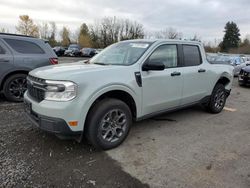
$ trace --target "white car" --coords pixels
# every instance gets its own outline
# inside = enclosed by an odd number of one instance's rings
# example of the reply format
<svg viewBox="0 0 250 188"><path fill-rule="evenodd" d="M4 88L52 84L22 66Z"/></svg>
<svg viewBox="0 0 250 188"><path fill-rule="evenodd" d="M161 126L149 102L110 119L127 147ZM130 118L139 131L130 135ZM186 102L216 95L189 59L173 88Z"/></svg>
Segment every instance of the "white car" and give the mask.
<svg viewBox="0 0 250 188"><path fill-rule="evenodd" d="M221 112L230 93L233 79L233 68L231 65L211 64L206 60L206 55L203 47L201 43L192 41L170 40L130 40L114 44L105 49L99 54L93 57L88 63L63 64L51 67L46 67L37 69L30 72L28 78L28 90L25 94L25 109L31 121L40 128L46 131L54 133L57 135L69 135L74 136L80 140L84 135L96 148L109 149L116 147L124 141L128 134L133 121L137 121L167 112L198 104L204 105L210 112L215 113Z"/></svg>

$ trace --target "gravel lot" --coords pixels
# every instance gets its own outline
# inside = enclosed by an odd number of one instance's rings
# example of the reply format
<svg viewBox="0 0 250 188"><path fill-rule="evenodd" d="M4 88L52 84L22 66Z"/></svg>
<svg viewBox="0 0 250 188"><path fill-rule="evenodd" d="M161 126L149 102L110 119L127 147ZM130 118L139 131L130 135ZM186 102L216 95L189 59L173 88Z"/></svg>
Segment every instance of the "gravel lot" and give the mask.
<svg viewBox="0 0 250 188"><path fill-rule="evenodd" d="M147 187L147 185L140 182L123 171L116 161L112 160L105 152L96 151L90 146L84 142L80 144L70 140L66 141L60 140L54 136L43 132L33 127L25 118L22 104L7 103L2 97L0 103L0 161L0 187L85 187L134 187Z"/></svg>
<svg viewBox="0 0 250 188"><path fill-rule="evenodd" d="M200 107L195 107L136 123L133 127L126 141L118 148L106 152L96 151L84 141L80 144L70 140L60 140L54 136L41 131L31 125L25 118L22 104L8 103L2 96L0 99L0 187L121 187L195 187L199 188L210 187L232 188L239 187L250 188L250 88L239 87L235 79L233 90L227 102L227 109L215 116L205 112ZM75 58L60 58L58 62L73 62Z"/></svg>

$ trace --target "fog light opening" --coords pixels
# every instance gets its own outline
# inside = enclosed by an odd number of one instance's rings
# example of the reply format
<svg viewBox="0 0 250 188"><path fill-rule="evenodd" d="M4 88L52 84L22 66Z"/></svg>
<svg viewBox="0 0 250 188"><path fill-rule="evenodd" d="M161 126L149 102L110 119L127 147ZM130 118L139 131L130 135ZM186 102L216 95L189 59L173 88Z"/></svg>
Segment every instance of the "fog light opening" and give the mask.
<svg viewBox="0 0 250 188"><path fill-rule="evenodd" d="M71 121L67 123L71 126L77 126L78 125L78 121Z"/></svg>

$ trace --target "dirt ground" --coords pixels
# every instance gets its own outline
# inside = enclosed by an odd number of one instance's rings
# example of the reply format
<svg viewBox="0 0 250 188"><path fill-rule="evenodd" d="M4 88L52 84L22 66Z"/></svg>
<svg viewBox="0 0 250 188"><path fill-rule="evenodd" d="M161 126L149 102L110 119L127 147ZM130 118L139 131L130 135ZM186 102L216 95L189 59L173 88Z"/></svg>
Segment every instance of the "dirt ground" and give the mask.
<svg viewBox="0 0 250 188"><path fill-rule="evenodd" d="M27 120L21 103L10 103L0 96L0 187L127 187L192 187L203 188L222 187L232 188L239 187L250 188L250 88L239 87L235 79L232 93L228 100L226 109L221 114L211 115L198 107L194 107L140 122L134 124L126 141L118 148L105 152L95 150L85 142L80 143L70 140L61 140L54 136L39 130L31 125Z"/></svg>
<svg viewBox="0 0 250 188"><path fill-rule="evenodd" d="M105 187L109 188L116 187L148 187L148 185L142 183L125 172L123 171L118 162L113 160L104 152L96 151L85 142L80 144L71 140L60 140L54 136L41 131L31 125L25 117L22 104L8 103L1 96L0 101L0 183L0 187L59 187Z"/></svg>

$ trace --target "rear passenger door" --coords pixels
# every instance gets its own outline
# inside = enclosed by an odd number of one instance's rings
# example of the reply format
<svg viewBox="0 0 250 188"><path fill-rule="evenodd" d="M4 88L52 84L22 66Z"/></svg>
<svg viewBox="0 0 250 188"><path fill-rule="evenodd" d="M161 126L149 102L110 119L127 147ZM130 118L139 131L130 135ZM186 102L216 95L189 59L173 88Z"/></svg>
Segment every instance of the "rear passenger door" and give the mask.
<svg viewBox="0 0 250 188"><path fill-rule="evenodd" d="M182 45L183 63L182 71L183 79L183 96L181 101L181 105L191 104L192 103L197 102L206 96L209 82L208 76L208 72L206 64L203 60L201 54L200 47L197 45Z"/></svg>

